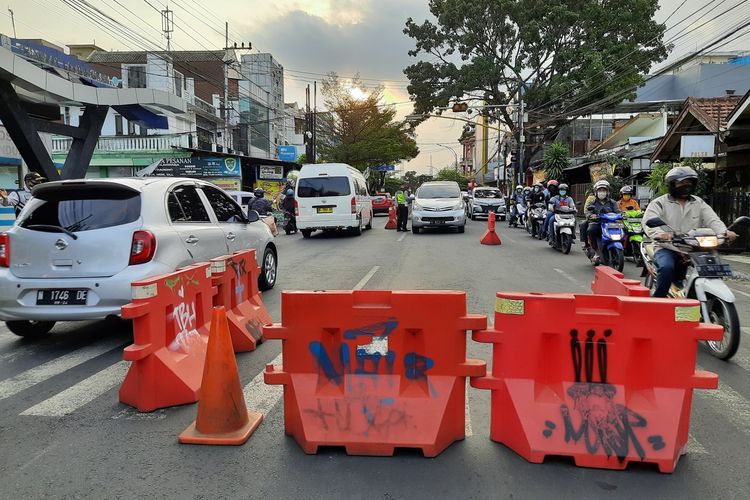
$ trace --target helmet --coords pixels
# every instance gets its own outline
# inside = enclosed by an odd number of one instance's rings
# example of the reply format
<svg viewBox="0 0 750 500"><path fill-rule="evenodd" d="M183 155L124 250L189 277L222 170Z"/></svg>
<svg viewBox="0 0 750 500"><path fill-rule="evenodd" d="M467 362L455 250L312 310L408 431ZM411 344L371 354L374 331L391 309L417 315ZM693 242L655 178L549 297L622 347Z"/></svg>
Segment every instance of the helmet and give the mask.
<svg viewBox="0 0 750 500"><path fill-rule="evenodd" d="M596 182L593 187L594 192L598 191L600 189L605 189L609 192L611 187L609 182L603 179Z"/></svg>
<svg viewBox="0 0 750 500"><path fill-rule="evenodd" d="M569 190L569 186L567 184L563 183L559 185L559 190Z"/></svg>
<svg viewBox="0 0 750 500"><path fill-rule="evenodd" d="M292 197L294 195L294 191L292 189L288 189L286 192L286 196L288 197Z"/></svg>
<svg viewBox="0 0 750 500"><path fill-rule="evenodd" d="M24 183L30 183L33 185L35 185L45 181L46 179L36 172L28 172L24 177Z"/></svg>
<svg viewBox="0 0 750 500"><path fill-rule="evenodd" d="M665 180L668 184L672 184L683 180L690 179L696 181L697 183L698 175L693 169L689 167L680 166L671 169L666 175Z"/></svg>
<svg viewBox="0 0 750 500"><path fill-rule="evenodd" d="M620 190L620 194L625 195L625 194L629 194L629 195L633 193L633 190L631 186L623 186Z"/></svg>
<svg viewBox="0 0 750 500"><path fill-rule="evenodd" d="M256 197L260 198L264 197L265 191L261 188L256 188L254 191L255 198Z"/></svg>
<svg viewBox="0 0 750 500"><path fill-rule="evenodd" d="M533 187L538 187L542 188L544 187L542 183L540 182L538 182L534 184Z"/></svg>
<svg viewBox="0 0 750 500"><path fill-rule="evenodd" d="M530 192L532 188L527 186L523 188L523 192L526 193Z"/></svg>
<svg viewBox="0 0 750 500"><path fill-rule="evenodd" d="M558 186L558 181L553 179L554 180L549 180L547 183L547 188L549 188L551 186Z"/></svg>
<svg viewBox="0 0 750 500"><path fill-rule="evenodd" d="M518 184L515 188L516 191L521 191L523 190L523 186L519 185Z"/></svg>

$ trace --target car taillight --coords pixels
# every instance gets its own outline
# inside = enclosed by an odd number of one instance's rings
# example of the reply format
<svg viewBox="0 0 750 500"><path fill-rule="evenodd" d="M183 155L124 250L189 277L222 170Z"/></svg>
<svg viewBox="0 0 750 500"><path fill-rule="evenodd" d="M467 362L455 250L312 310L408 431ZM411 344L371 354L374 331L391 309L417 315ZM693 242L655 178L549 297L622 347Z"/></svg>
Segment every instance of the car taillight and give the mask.
<svg viewBox="0 0 750 500"><path fill-rule="evenodd" d="M294 200L294 205L295 217L299 217L299 205L297 200Z"/></svg>
<svg viewBox="0 0 750 500"><path fill-rule="evenodd" d="M136 231L133 235L129 264L130 265L135 265L149 262L154 256L156 248L156 241L154 235L148 231Z"/></svg>
<svg viewBox="0 0 750 500"><path fill-rule="evenodd" d="M10 263L10 238L8 234L0 234L0 267L9 267Z"/></svg>
<svg viewBox="0 0 750 500"><path fill-rule="evenodd" d="M352 197L351 202L351 212L352 214L356 214L357 212L357 204L356 197Z"/></svg>

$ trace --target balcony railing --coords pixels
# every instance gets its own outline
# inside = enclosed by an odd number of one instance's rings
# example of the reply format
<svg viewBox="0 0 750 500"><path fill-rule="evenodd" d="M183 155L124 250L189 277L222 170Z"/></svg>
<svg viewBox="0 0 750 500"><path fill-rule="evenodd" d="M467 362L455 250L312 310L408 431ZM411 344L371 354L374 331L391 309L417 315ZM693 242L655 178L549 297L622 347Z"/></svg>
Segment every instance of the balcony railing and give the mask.
<svg viewBox="0 0 750 500"><path fill-rule="evenodd" d="M196 147L198 142L196 133L185 133L183 134L155 135L147 136L103 136L99 138L96 151L166 151L176 147L185 148ZM52 151L55 153L66 152L70 150L72 139L67 137L56 136L52 138Z"/></svg>

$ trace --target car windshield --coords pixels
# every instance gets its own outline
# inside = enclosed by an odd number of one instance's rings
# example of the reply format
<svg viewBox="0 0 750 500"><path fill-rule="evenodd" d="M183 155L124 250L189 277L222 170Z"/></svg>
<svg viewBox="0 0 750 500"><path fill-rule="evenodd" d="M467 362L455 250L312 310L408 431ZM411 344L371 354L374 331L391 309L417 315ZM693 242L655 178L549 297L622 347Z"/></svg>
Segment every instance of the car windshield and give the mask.
<svg viewBox="0 0 750 500"><path fill-rule="evenodd" d="M460 191L456 186L446 185L423 185L417 192L417 197L424 199L454 198L460 198Z"/></svg>
<svg viewBox="0 0 750 500"><path fill-rule="evenodd" d="M326 197L346 196L351 193L349 181L349 178L341 176L341 177L302 178L298 180L297 195L301 198Z"/></svg>
<svg viewBox="0 0 750 500"><path fill-rule="evenodd" d="M502 198L502 193L498 190L492 190L485 189L481 190L474 190L474 198Z"/></svg>

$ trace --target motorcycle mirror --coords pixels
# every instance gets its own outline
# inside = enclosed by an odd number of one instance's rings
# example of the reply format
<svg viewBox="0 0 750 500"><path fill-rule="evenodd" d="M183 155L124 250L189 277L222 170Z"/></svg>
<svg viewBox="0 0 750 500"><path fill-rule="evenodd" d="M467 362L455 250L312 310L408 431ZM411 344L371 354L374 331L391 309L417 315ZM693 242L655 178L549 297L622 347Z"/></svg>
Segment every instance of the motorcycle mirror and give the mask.
<svg viewBox="0 0 750 500"><path fill-rule="evenodd" d="M750 227L750 217L746 216L741 216L735 220L729 228L729 230L733 230L733 228L743 228Z"/></svg>
<svg viewBox="0 0 750 500"><path fill-rule="evenodd" d="M649 220L646 222L646 226L650 228L655 228L668 225L662 219L657 217Z"/></svg>

